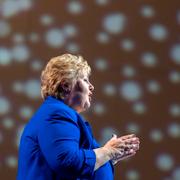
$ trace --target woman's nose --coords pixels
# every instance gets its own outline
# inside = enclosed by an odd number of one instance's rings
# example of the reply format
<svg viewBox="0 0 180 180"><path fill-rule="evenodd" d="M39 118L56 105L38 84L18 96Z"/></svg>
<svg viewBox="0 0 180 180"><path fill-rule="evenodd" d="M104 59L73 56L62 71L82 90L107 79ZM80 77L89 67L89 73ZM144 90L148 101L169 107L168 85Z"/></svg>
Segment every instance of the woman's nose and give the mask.
<svg viewBox="0 0 180 180"><path fill-rule="evenodd" d="M94 86L90 83L90 84L89 88L91 92L94 90Z"/></svg>

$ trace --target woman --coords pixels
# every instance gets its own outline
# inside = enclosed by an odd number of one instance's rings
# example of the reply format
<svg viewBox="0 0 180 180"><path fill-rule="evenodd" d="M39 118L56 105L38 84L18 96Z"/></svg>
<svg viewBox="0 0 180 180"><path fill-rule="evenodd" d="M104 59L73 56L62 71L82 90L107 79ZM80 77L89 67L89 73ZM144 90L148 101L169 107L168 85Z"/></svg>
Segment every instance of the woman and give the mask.
<svg viewBox="0 0 180 180"><path fill-rule="evenodd" d="M113 165L119 161L134 155L139 147L139 139L134 135L129 135L117 138L116 134L102 147L99 146L92 134L91 128L88 122L84 120L80 113L86 110L90 107L92 93L94 89L93 85L89 81L90 67L82 57L69 54L65 54L51 59L43 71L41 77L41 93L44 101L37 111L26 126L22 135L20 143L19 152L18 172L17 177L18 180L96 180L113 180Z"/></svg>

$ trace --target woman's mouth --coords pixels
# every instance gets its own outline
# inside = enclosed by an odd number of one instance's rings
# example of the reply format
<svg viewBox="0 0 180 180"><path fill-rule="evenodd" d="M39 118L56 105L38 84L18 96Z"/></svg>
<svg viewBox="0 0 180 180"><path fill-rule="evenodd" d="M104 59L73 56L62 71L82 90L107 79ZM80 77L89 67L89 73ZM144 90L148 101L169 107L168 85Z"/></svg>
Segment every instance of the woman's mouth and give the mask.
<svg viewBox="0 0 180 180"><path fill-rule="evenodd" d="M90 97L92 96L89 96L89 100L90 102L92 98Z"/></svg>
<svg viewBox="0 0 180 180"><path fill-rule="evenodd" d="M92 97L91 98L92 94L89 94L88 97L89 97L89 101L91 101Z"/></svg>
<svg viewBox="0 0 180 180"><path fill-rule="evenodd" d="M93 93L89 92L88 97L89 97L89 101L93 100L92 99L92 94Z"/></svg>

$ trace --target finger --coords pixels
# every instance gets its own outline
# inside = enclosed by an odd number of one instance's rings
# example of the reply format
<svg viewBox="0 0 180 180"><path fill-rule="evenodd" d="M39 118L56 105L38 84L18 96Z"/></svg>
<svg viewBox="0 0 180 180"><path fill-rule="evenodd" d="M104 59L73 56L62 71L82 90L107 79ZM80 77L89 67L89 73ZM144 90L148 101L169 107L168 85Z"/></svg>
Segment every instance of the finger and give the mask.
<svg viewBox="0 0 180 180"><path fill-rule="evenodd" d="M135 146L139 145L139 143L138 139L129 140L125 140L123 141L119 138L115 140L117 141L114 142L114 145L118 148L131 148L135 145ZM132 144L133 146L131 146Z"/></svg>
<svg viewBox="0 0 180 180"><path fill-rule="evenodd" d="M134 134L129 134L131 135L127 135L119 137L120 138L122 139L120 140L124 140L129 139L137 136Z"/></svg>
<svg viewBox="0 0 180 180"><path fill-rule="evenodd" d="M124 150L123 149L119 150L117 148L115 152L114 150L113 157L113 159L116 159L123 156L124 154Z"/></svg>
<svg viewBox="0 0 180 180"><path fill-rule="evenodd" d="M118 161L123 160L131 157L135 155L136 154L135 150L133 153L125 154L123 155L125 156L120 157L117 159L115 160Z"/></svg>
<svg viewBox="0 0 180 180"><path fill-rule="evenodd" d="M137 153L135 151L132 153L126 154L125 158L128 158L133 156ZM123 158L124 158L124 157L123 156Z"/></svg>
<svg viewBox="0 0 180 180"><path fill-rule="evenodd" d="M137 144L129 144L131 145L126 145L125 149L123 150L127 151L131 150L131 149L135 151L137 151L139 149L139 145Z"/></svg>
<svg viewBox="0 0 180 180"><path fill-rule="evenodd" d="M113 139L117 139L117 135L116 134L112 134L112 137Z"/></svg>
<svg viewBox="0 0 180 180"><path fill-rule="evenodd" d="M112 163L114 166L118 161L117 160L113 160Z"/></svg>
<svg viewBox="0 0 180 180"><path fill-rule="evenodd" d="M139 145L134 145L133 148L135 151L139 150Z"/></svg>
<svg viewBox="0 0 180 180"><path fill-rule="evenodd" d="M128 139L126 139L124 140L125 144L139 143L140 143L139 140L139 138L135 137L134 138Z"/></svg>
<svg viewBox="0 0 180 180"><path fill-rule="evenodd" d="M125 143L121 142L117 144L117 148L120 149L125 149L126 146Z"/></svg>
<svg viewBox="0 0 180 180"><path fill-rule="evenodd" d="M113 159L113 160L117 161L116 160L120 161L118 160L124 159L128 157L132 156L136 154L136 151L132 149L128 149L128 150L121 152L119 150L118 154L117 152Z"/></svg>
<svg viewBox="0 0 180 180"><path fill-rule="evenodd" d="M139 142L132 142L130 143L124 143L126 147L130 148L133 147L139 146Z"/></svg>
<svg viewBox="0 0 180 180"><path fill-rule="evenodd" d="M129 150L124 152L123 158L124 157L137 153L136 152L136 151L132 149Z"/></svg>

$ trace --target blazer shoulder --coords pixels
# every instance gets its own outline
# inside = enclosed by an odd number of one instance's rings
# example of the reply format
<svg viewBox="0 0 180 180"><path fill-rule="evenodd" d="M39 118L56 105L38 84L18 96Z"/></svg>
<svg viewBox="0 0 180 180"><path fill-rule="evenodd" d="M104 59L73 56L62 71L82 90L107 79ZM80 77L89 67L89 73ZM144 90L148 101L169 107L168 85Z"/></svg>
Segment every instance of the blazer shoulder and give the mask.
<svg viewBox="0 0 180 180"><path fill-rule="evenodd" d="M50 114L54 116L58 116L59 118L68 119L75 121L77 124L78 115L76 111L69 106L65 104L62 100L58 100L53 98L47 98L49 99L45 100L42 106L44 110L45 111L49 111Z"/></svg>

